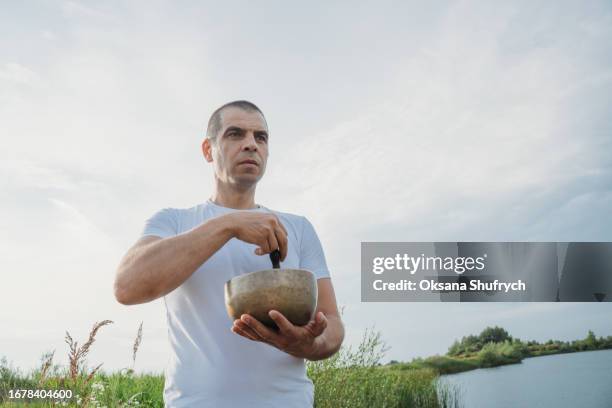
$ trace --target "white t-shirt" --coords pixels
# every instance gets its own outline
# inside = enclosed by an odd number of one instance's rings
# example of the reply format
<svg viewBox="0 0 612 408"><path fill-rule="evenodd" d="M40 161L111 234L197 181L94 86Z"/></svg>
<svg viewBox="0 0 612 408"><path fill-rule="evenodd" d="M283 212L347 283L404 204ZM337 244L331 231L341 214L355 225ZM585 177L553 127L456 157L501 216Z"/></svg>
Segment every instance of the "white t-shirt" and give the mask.
<svg viewBox="0 0 612 408"><path fill-rule="evenodd" d="M265 407L313 407L314 385L306 375L304 359L294 357L264 343L251 341L231 332L232 321L227 314L224 301L224 285L227 280L245 273L272 268L269 255L259 256L253 253L258 246L233 238L207 260L181 285L163 297L167 313L168 335L171 353L165 372L164 402L166 407L176 408L189 407L233 407L242 406ZM312 225L305 217L281 212L275 212L288 233L288 254L281 267L311 270L318 279L330 277L320 242ZM164 238L184 233L202 224L205 220L235 211L269 212L265 207L246 210L238 210L220 206L209 201L187 209L164 208L147 220L141 236L152 235Z"/></svg>

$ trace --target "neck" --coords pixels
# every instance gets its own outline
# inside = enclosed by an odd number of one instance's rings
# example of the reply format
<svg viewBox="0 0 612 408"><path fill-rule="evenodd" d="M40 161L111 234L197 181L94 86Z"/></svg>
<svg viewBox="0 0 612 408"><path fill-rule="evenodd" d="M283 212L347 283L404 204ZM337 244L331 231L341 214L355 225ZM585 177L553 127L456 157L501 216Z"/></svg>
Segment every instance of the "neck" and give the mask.
<svg viewBox="0 0 612 408"><path fill-rule="evenodd" d="M255 193L255 184L246 188L239 188L235 186L230 186L223 184L216 180L215 190L211 196L211 201L218 205L225 207L236 209L252 209L256 207L254 199Z"/></svg>

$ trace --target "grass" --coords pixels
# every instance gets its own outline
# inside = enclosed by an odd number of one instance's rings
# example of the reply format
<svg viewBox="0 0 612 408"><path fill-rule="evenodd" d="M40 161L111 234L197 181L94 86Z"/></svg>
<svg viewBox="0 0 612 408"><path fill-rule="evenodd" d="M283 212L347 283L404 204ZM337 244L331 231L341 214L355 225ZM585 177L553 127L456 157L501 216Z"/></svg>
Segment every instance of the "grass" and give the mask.
<svg viewBox="0 0 612 408"><path fill-rule="evenodd" d="M108 374L98 365L92 369L87 368L86 358L99 330L113 322L108 319L94 324L85 343L81 346L66 332L65 340L69 350L69 363L66 368L53 363L54 352L42 355L40 367L26 374L8 364L6 358L0 359L0 406L5 407L50 407L63 406L84 408L164 407L163 396L164 378L162 374L135 374L133 369L138 348L142 340L142 322L134 342L132 367ZM315 385L315 407L356 407L456 408L460 406L457 390L438 383L439 371L428 367L414 367L410 370L392 370L380 365L380 361L388 349L377 332L366 330L361 342L355 349L343 346L340 351L329 359L307 363L307 373ZM8 400L8 391L17 389L72 390L73 398L65 401L48 399Z"/></svg>
<svg viewBox="0 0 612 408"><path fill-rule="evenodd" d="M476 358L465 358L463 359L436 355L425 359L417 358L409 363L398 363L387 366L388 369L392 371L402 371L424 369L429 369L434 371L441 375L457 373L472 370L481 367L479 360Z"/></svg>
<svg viewBox="0 0 612 408"><path fill-rule="evenodd" d="M308 362L307 373L315 385L315 407L429 407L452 408L460 406L457 390L438 383L439 373L429 368L421 368L409 370L390 370L385 366L380 366L380 360L388 349L382 340L380 333L367 329L359 346L355 349L344 347L336 354L325 361Z"/></svg>
<svg viewBox="0 0 612 408"><path fill-rule="evenodd" d="M113 323L110 319L94 324L85 343L81 346L66 332L65 342L68 346L69 365L65 367L52 364L55 352L44 354L41 359L41 367L26 374L8 365L6 358L0 359L0 403L2 407L15 407L19 406L46 407L64 406L77 407L131 407L135 406L152 407L163 407L162 393L164 382L163 375L147 374L135 375L133 368L125 368L116 373L108 374L101 370L102 363L90 370L86 363L86 358L100 328ZM35 399L22 398L9 400L9 390L37 390L35 389L54 390L70 390L73 397L64 401L47 398ZM133 345L133 363L135 363L136 354L142 339L142 322Z"/></svg>

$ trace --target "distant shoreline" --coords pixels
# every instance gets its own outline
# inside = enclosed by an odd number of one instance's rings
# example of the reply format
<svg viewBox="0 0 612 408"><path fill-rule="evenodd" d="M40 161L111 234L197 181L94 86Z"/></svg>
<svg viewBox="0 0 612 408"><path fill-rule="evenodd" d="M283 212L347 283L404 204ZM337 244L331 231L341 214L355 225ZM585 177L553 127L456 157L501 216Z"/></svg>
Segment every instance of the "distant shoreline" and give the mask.
<svg viewBox="0 0 612 408"><path fill-rule="evenodd" d="M472 335L464 337L459 341L455 341L446 355L437 355L425 358L416 358L409 362L391 362L382 368L392 370L407 370L427 368L437 371L439 375L455 374L482 368L489 368L513 364L521 363L523 359L537 357L561 354L567 354L588 351L595 351L612 349L612 336L597 338L593 332L589 330L587 336L581 340L568 341L550 340L544 343L533 341L525 342L509 335L507 331L500 327L487 327L478 335Z"/></svg>

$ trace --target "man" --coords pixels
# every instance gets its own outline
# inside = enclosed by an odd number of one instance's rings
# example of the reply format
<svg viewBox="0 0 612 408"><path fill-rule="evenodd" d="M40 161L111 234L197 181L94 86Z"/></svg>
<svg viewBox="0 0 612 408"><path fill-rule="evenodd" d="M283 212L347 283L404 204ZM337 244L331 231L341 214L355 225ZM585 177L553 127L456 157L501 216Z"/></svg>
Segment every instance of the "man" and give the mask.
<svg viewBox="0 0 612 408"><path fill-rule="evenodd" d="M164 401L167 407L235 407L239 406L302 407L313 405L313 385L305 373L305 360L325 359L337 352L345 335L337 307L334 291L319 239L310 222L304 217L270 210L255 203L256 185L264 174L268 157L269 132L264 116L257 106L247 101L235 101L222 106L211 115L202 149L205 159L214 166L214 189L211 197L204 203L188 209L164 208L147 220L142 236L123 258L118 268L115 283L115 297L121 304L130 305L148 302L163 296L166 308L171 354L165 373ZM235 276L271 267L269 253L278 249L281 254L281 267L308 269L317 276L318 300L315 318L304 327L293 326L280 312L270 311L269 315L278 325L279 331L269 329L247 314L232 323L227 315L224 303L224 283Z"/></svg>

